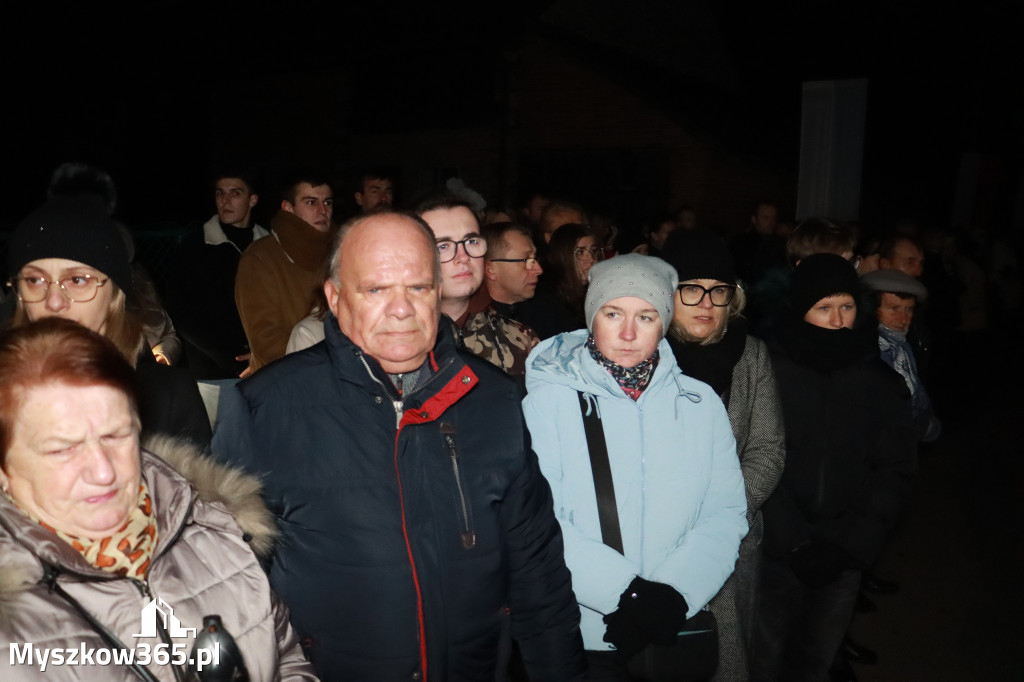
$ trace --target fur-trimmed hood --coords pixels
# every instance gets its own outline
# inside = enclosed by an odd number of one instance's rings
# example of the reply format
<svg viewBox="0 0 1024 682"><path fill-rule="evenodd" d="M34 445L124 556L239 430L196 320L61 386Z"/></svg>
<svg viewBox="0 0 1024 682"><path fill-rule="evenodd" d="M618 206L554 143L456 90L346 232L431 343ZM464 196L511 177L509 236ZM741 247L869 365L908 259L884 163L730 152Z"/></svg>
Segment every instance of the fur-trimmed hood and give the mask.
<svg viewBox="0 0 1024 682"><path fill-rule="evenodd" d="M172 540L179 526L191 520L230 531L236 523L243 538L258 557L265 558L270 554L278 531L273 517L261 498L262 485L256 477L215 461L188 442L164 436L147 438L142 448L142 474L154 495L161 540ZM84 562L80 555L45 529L29 520L5 497L0 496L0 622L4 622L4 615L11 600L37 582L42 574L41 560L70 567L82 574L96 573L105 578L110 578ZM159 543L156 551L163 552ZM196 507L197 500L201 505L201 510Z"/></svg>
<svg viewBox="0 0 1024 682"><path fill-rule="evenodd" d="M143 449L157 455L188 481L202 501L222 504L234 518L255 554L262 559L268 557L278 534L274 518L262 499L262 484L258 478L241 470L224 464L203 453L188 441L177 440L168 436L158 435L146 439Z"/></svg>

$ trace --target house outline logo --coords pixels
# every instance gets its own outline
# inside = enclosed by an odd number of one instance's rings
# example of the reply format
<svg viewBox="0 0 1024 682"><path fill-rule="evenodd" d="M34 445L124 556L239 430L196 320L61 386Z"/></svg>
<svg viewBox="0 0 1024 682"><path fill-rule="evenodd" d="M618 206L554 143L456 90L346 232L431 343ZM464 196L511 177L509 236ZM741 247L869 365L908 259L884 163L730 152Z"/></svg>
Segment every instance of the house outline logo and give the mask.
<svg viewBox="0 0 1024 682"><path fill-rule="evenodd" d="M132 635L136 638L153 638L158 637L158 618L160 618L164 628L171 638L195 637L197 633L197 628L183 628L178 618L173 615L173 608L161 598L155 598L141 610L141 633Z"/></svg>

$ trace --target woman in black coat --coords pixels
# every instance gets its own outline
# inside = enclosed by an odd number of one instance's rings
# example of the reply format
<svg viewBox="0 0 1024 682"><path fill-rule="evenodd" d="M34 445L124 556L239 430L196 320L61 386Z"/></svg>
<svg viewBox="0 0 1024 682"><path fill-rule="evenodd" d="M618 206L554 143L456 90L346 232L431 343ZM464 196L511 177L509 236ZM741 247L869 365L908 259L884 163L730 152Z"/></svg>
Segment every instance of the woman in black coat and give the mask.
<svg viewBox="0 0 1024 682"><path fill-rule="evenodd" d="M97 203L87 198L54 197L34 211L20 223L9 240L8 263L9 284L18 298L10 326L14 328L49 316L70 319L102 335L112 342L135 369L139 392L139 410L145 434L159 433L188 439L201 448L208 449L212 436L209 420L196 383L187 371L158 363L146 341L140 319L126 306L133 282L127 247L115 223Z"/></svg>
<svg viewBox="0 0 1024 682"><path fill-rule="evenodd" d="M760 612L753 645L752 679L818 682L825 678L853 613L861 570L871 566L887 534L907 503L916 466L916 449L906 386L879 358L874 321L857 314L858 280L854 269L839 255L817 254L802 261L795 272L789 300L790 311L771 355L786 429L786 463L780 484L763 508L765 533Z"/></svg>

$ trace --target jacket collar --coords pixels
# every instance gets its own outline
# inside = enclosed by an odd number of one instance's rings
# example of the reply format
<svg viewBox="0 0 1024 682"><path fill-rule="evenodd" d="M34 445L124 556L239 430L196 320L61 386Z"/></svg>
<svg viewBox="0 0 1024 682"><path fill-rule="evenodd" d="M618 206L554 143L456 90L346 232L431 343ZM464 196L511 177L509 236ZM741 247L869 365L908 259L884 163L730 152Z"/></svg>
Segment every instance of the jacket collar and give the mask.
<svg viewBox="0 0 1024 682"><path fill-rule="evenodd" d="M203 226L204 244L213 246L227 243L232 245L235 249L240 251L237 246L227 237L221 225L217 215L213 215ZM269 235L270 233L264 228L257 224L253 224L253 241Z"/></svg>
<svg viewBox="0 0 1024 682"><path fill-rule="evenodd" d="M333 366L339 379L362 386L371 390L386 391L390 399L395 401L398 397L387 374L380 366L378 361L355 344L340 330L337 318L331 312L324 319L325 331L325 343ZM407 406L418 405L424 401L426 396L434 393L461 373L467 362L457 353L457 340L450 321L443 316L439 316L437 339L425 362L424 369L430 371L433 375L427 383L405 398Z"/></svg>
<svg viewBox="0 0 1024 682"><path fill-rule="evenodd" d="M294 214L280 209L271 220L272 232L284 251L289 261L308 271L316 272L321 266L329 251L335 231L333 228L327 232L321 232Z"/></svg>
<svg viewBox="0 0 1024 682"><path fill-rule="evenodd" d="M628 398L611 374L594 360L585 346L589 333L586 328L557 335L541 342L527 358L526 385L528 392L544 384L563 385L588 395L606 398ZM645 400L645 396L664 384L673 382L675 392L693 402L700 402L702 395L692 383L686 384L667 340L662 338L658 346L660 359L649 384L638 402Z"/></svg>

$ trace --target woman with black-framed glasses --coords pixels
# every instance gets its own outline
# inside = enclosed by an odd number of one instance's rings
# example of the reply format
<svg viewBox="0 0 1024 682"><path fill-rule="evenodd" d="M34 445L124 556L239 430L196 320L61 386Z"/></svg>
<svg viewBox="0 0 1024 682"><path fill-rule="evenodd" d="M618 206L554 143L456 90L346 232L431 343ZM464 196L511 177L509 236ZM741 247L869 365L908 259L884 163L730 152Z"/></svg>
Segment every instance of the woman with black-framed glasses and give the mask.
<svg viewBox="0 0 1024 682"><path fill-rule="evenodd" d="M760 545L763 534L761 507L776 488L784 467L785 455L782 415L768 352L763 342L747 334L747 325L741 314L746 303L744 292L737 279L733 259L724 241L711 231L678 231L669 237L664 256L678 271L680 282L676 289L674 313L667 339L683 373L708 383L725 403L736 442L747 497L749 532L741 544L735 572L710 604L719 622L719 667L716 679L741 681L749 679L747 658L755 621L760 562Z"/></svg>
<svg viewBox="0 0 1024 682"><path fill-rule="evenodd" d="M133 277L127 245L116 224L94 200L69 197L55 197L38 208L20 223L8 241L8 282L17 298L15 311L8 325L14 329L48 317L68 319L102 335L112 342L135 370L139 382L142 425L146 433L155 432L186 438L205 448L212 438L210 423L196 383L187 371L157 363L146 341L141 320L127 305L127 294L132 291Z"/></svg>

